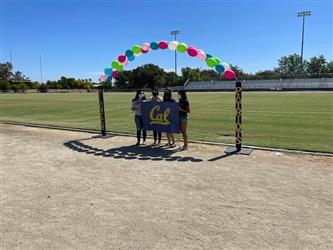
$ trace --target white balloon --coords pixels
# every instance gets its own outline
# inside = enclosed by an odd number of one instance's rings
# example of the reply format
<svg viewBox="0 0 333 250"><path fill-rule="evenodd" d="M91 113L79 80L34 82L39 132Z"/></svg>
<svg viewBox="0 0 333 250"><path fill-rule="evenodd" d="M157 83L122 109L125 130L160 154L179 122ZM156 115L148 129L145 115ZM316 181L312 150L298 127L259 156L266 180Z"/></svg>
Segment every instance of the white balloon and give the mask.
<svg viewBox="0 0 333 250"><path fill-rule="evenodd" d="M175 51L177 49L177 45L180 43L177 41L172 41L168 44L168 48L173 51Z"/></svg>
<svg viewBox="0 0 333 250"><path fill-rule="evenodd" d="M229 70L230 69L230 65L226 63L221 63L223 66L225 70Z"/></svg>
<svg viewBox="0 0 333 250"><path fill-rule="evenodd" d="M137 54L134 54L135 57L138 57L143 53L141 52Z"/></svg>

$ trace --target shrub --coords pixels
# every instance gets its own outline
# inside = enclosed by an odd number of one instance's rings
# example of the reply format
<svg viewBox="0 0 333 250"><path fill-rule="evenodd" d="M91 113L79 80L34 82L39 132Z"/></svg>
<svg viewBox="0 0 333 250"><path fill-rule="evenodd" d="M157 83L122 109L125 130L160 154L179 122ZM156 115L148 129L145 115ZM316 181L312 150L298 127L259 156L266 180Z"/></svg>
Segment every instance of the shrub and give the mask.
<svg viewBox="0 0 333 250"><path fill-rule="evenodd" d="M2 80L0 80L0 90L4 92L8 92L9 91L11 87L9 82L7 81L9 80L4 79Z"/></svg>
<svg viewBox="0 0 333 250"><path fill-rule="evenodd" d="M26 93L27 85L24 83L19 83L17 87L17 91L20 92L24 93L25 91Z"/></svg>
<svg viewBox="0 0 333 250"><path fill-rule="evenodd" d="M45 93L48 92L48 88L47 85L43 84L42 84L38 87L38 91L41 93Z"/></svg>

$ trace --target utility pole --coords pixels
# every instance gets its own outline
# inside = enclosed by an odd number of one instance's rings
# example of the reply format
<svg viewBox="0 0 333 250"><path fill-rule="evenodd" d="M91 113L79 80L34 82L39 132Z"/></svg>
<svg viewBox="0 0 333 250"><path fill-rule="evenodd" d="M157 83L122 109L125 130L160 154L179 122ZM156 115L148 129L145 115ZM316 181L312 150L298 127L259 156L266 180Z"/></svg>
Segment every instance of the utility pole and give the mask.
<svg viewBox="0 0 333 250"><path fill-rule="evenodd" d="M177 72L177 48L175 51L175 72L174 83L176 82ZM174 40L177 41L177 34L180 34L180 31L178 30L173 30L175 31L171 31L171 35L174 35Z"/></svg>
<svg viewBox="0 0 333 250"><path fill-rule="evenodd" d="M311 15L311 11L302 11L297 13L297 17L302 17L302 34L301 51L301 73L303 73L303 55L304 39L304 26L305 16L309 16Z"/></svg>
<svg viewBox="0 0 333 250"><path fill-rule="evenodd" d="M10 63L13 67L12 60L12 53L10 49Z"/></svg>

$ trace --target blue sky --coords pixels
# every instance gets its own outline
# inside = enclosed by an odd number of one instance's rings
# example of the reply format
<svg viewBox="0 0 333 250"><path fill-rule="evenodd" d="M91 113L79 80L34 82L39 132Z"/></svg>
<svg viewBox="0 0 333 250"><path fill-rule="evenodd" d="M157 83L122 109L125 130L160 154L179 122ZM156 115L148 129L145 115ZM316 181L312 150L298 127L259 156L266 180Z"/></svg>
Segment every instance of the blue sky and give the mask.
<svg viewBox="0 0 333 250"><path fill-rule="evenodd" d="M136 44L162 40L173 40L169 32L174 29L180 30L179 40L198 47L211 54L220 57L222 61L238 65L246 72L254 72L275 67L278 59L282 56L300 52L301 38L301 18L297 18L296 12L310 10L313 14L306 18L304 55L305 59L321 54L333 61L332 16L332 1L248 1L244 0L240 1L170 1L98 1L26 0L1 0L1 62L9 61L11 50L14 69L22 71L33 80L40 80L39 65L39 56L42 55L44 80L57 79L62 75L97 80L100 72L122 53ZM139 57L126 68L131 69L146 63L154 63L167 70L174 69L174 54L168 50L158 50ZM185 54L180 54L178 64L179 69L185 66L207 68L206 64Z"/></svg>

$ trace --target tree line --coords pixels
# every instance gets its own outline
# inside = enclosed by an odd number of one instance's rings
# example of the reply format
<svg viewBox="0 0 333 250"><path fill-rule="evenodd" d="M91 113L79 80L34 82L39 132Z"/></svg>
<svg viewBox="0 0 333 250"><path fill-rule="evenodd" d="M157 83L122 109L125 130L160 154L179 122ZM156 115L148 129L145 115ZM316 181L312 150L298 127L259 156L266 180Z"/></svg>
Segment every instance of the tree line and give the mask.
<svg viewBox="0 0 333 250"><path fill-rule="evenodd" d="M167 86L177 86L182 85L187 81L225 81L226 79L222 75L211 69L203 69L186 67L181 69L181 75L177 75L173 72L166 72L155 64L147 64L132 70L124 71L119 72L115 84L116 87L122 89L162 87ZM327 62L323 55L316 56L302 62L301 57L296 54L281 57L278 61L278 66L272 69L259 71L255 73L246 73L238 65L229 65L235 72L238 79L256 80L271 79L279 79L312 78L333 77L333 61ZM106 85L111 83L109 82L104 84Z"/></svg>
<svg viewBox="0 0 333 250"><path fill-rule="evenodd" d="M186 67L181 69L181 74L177 75L173 72L168 72L156 65L152 64L146 64L132 70L120 71L113 85L109 80L103 84L109 89L111 85L117 89L130 89L175 86L183 85L187 81L224 81L225 79L222 75L211 69L203 69ZM296 54L285 56L279 58L277 67L271 69L259 71L255 73L246 73L241 68L236 65L230 65L235 72L238 79L256 80L265 79L298 78L310 78L333 77L333 61L327 61L323 55L316 56L302 61L300 56ZM13 65L7 62L0 64L0 90L4 91L8 91L12 90L16 92L20 91L23 92L27 89L37 89L41 92L45 92L49 89L87 89L88 91L96 84L90 79L77 79L70 77L66 77L62 76L59 80L49 80L44 84L40 84L32 81L20 71L13 72Z"/></svg>

